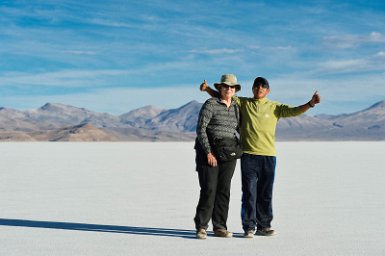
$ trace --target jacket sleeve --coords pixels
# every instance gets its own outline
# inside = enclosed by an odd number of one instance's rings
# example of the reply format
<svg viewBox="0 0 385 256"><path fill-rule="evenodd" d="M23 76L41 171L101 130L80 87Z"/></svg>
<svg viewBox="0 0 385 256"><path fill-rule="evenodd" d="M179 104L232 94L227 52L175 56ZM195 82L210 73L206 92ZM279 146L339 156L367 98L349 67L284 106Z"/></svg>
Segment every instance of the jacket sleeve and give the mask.
<svg viewBox="0 0 385 256"><path fill-rule="evenodd" d="M235 95L232 97L232 100L239 106L241 106L243 98L244 97L239 97Z"/></svg>
<svg viewBox="0 0 385 256"><path fill-rule="evenodd" d="M202 108L201 108L198 120L197 129L196 131L198 140L206 154L212 152L211 149L207 133L207 127L213 115L213 111L212 106L209 102L206 101Z"/></svg>
<svg viewBox="0 0 385 256"><path fill-rule="evenodd" d="M301 114L303 113L299 107L292 107L288 105L284 104L278 104L276 110L276 115L280 118L284 118L297 116Z"/></svg>

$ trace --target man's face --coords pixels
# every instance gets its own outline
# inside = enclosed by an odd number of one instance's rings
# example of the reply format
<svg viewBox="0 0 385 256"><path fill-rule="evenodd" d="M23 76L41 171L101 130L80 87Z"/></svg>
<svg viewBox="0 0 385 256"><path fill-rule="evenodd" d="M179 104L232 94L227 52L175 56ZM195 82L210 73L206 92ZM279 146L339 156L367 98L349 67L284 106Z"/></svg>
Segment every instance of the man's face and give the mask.
<svg viewBox="0 0 385 256"><path fill-rule="evenodd" d="M264 86L260 84L261 85L255 86L254 85L252 89L254 97L256 99L261 99L265 97L266 97L266 96L270 91L270 89L269 88L265 88Z"/></svg>

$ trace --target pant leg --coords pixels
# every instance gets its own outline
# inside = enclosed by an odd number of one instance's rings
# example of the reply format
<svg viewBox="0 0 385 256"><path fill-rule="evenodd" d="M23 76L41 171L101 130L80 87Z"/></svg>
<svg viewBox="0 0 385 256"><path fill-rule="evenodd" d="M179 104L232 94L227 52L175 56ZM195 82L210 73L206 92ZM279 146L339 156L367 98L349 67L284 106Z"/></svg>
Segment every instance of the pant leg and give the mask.
<svg viewBox="0 0 385 256"><path fill-rule="evenodd" d="M261 156L261 167L259 177L257 184L257 203L256 212L257 226L260 230L260 228L267 228L271 227L271 222L273 219L272 198L273 194L273 186L274 182L276 161L276 157L272 156Z"/></svg>
<svg viewBox="0 0 385 256"><path fill-rule="evenodd" d="M241 210L242 226L245 231L254 230L256 226L256 209L257 187L257 169L258 167L253 155L248 154L244 153L241 158L241 165L242 187L242 206Z"/></svg>
<svg viewBox="0 0 385 256"><path fill-rule="evenodd" d="M218 179L219 167L212 167L208 165L207 161L207 157L202 149L199 144L196 144L196 170L198 174L200 189L200 195L194 219L196 229L202 228L206 229L208 228L208 224L212 216L214 205Z"/></svg>
<svg viewBox="0 0 385 256"><path fill-rule="evenodd" d="M233 176L236 164L236 160L231 161L219 163L219 168L217 188L216 193L213 212L212 219L213 226L214 230L217 229L227 229L227 222L229 206L230 198L231 180Z"/></svg>
<svg viewBox="0 0 385 256"><path fill-rule="evenodd" d="M202 166L197 168L198 172L199 181L200 187L200 196L196 210L196 214L194 219L196 228L198 229L201 228L208 229L208 224L212 216L214 205L217 186L217 180L219 168L217 167L215 168L207 166Z"/></svg>

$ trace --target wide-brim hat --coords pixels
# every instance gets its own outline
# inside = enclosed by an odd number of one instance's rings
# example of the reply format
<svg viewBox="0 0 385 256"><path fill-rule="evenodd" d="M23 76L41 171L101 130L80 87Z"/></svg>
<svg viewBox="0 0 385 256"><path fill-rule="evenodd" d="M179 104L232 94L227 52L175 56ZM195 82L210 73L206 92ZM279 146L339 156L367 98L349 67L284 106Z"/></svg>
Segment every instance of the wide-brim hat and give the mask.
<svg viewBox="0 0 385 256"><path fill-rule="evenodd" d="M236 76L233 74L224 74L223 76L222 74L221 81L218 83L214 83L215 88L219 91L221 85L226 85L231 87L235 87L236 92L241 90L241 86L242 85L238 84Z"/></svg>

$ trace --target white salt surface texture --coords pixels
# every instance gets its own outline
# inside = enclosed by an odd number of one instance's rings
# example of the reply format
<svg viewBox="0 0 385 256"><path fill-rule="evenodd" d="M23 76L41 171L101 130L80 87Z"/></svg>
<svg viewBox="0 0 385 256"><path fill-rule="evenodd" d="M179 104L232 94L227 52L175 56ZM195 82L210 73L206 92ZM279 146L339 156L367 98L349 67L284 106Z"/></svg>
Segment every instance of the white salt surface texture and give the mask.
<svg viewBox="0 0 385 256"><path fill-rule="evenodd" d="M229 239L210 236L205 240L196 240L193 219L199 193L198 179L195 171L193 142L163 143L124 142L120 143L0 143L0 255L40 255L88 255L93 256L104 255L255 255L281 255L290 256L309 255L384 256L385 250L385 142L277 142L278 155L274 193L274 215L273 226L279 233L273 237L256 237L252 239L243 239L240 219L241 191L239 162L233 179L228 227L236 236Z"/></svg>

